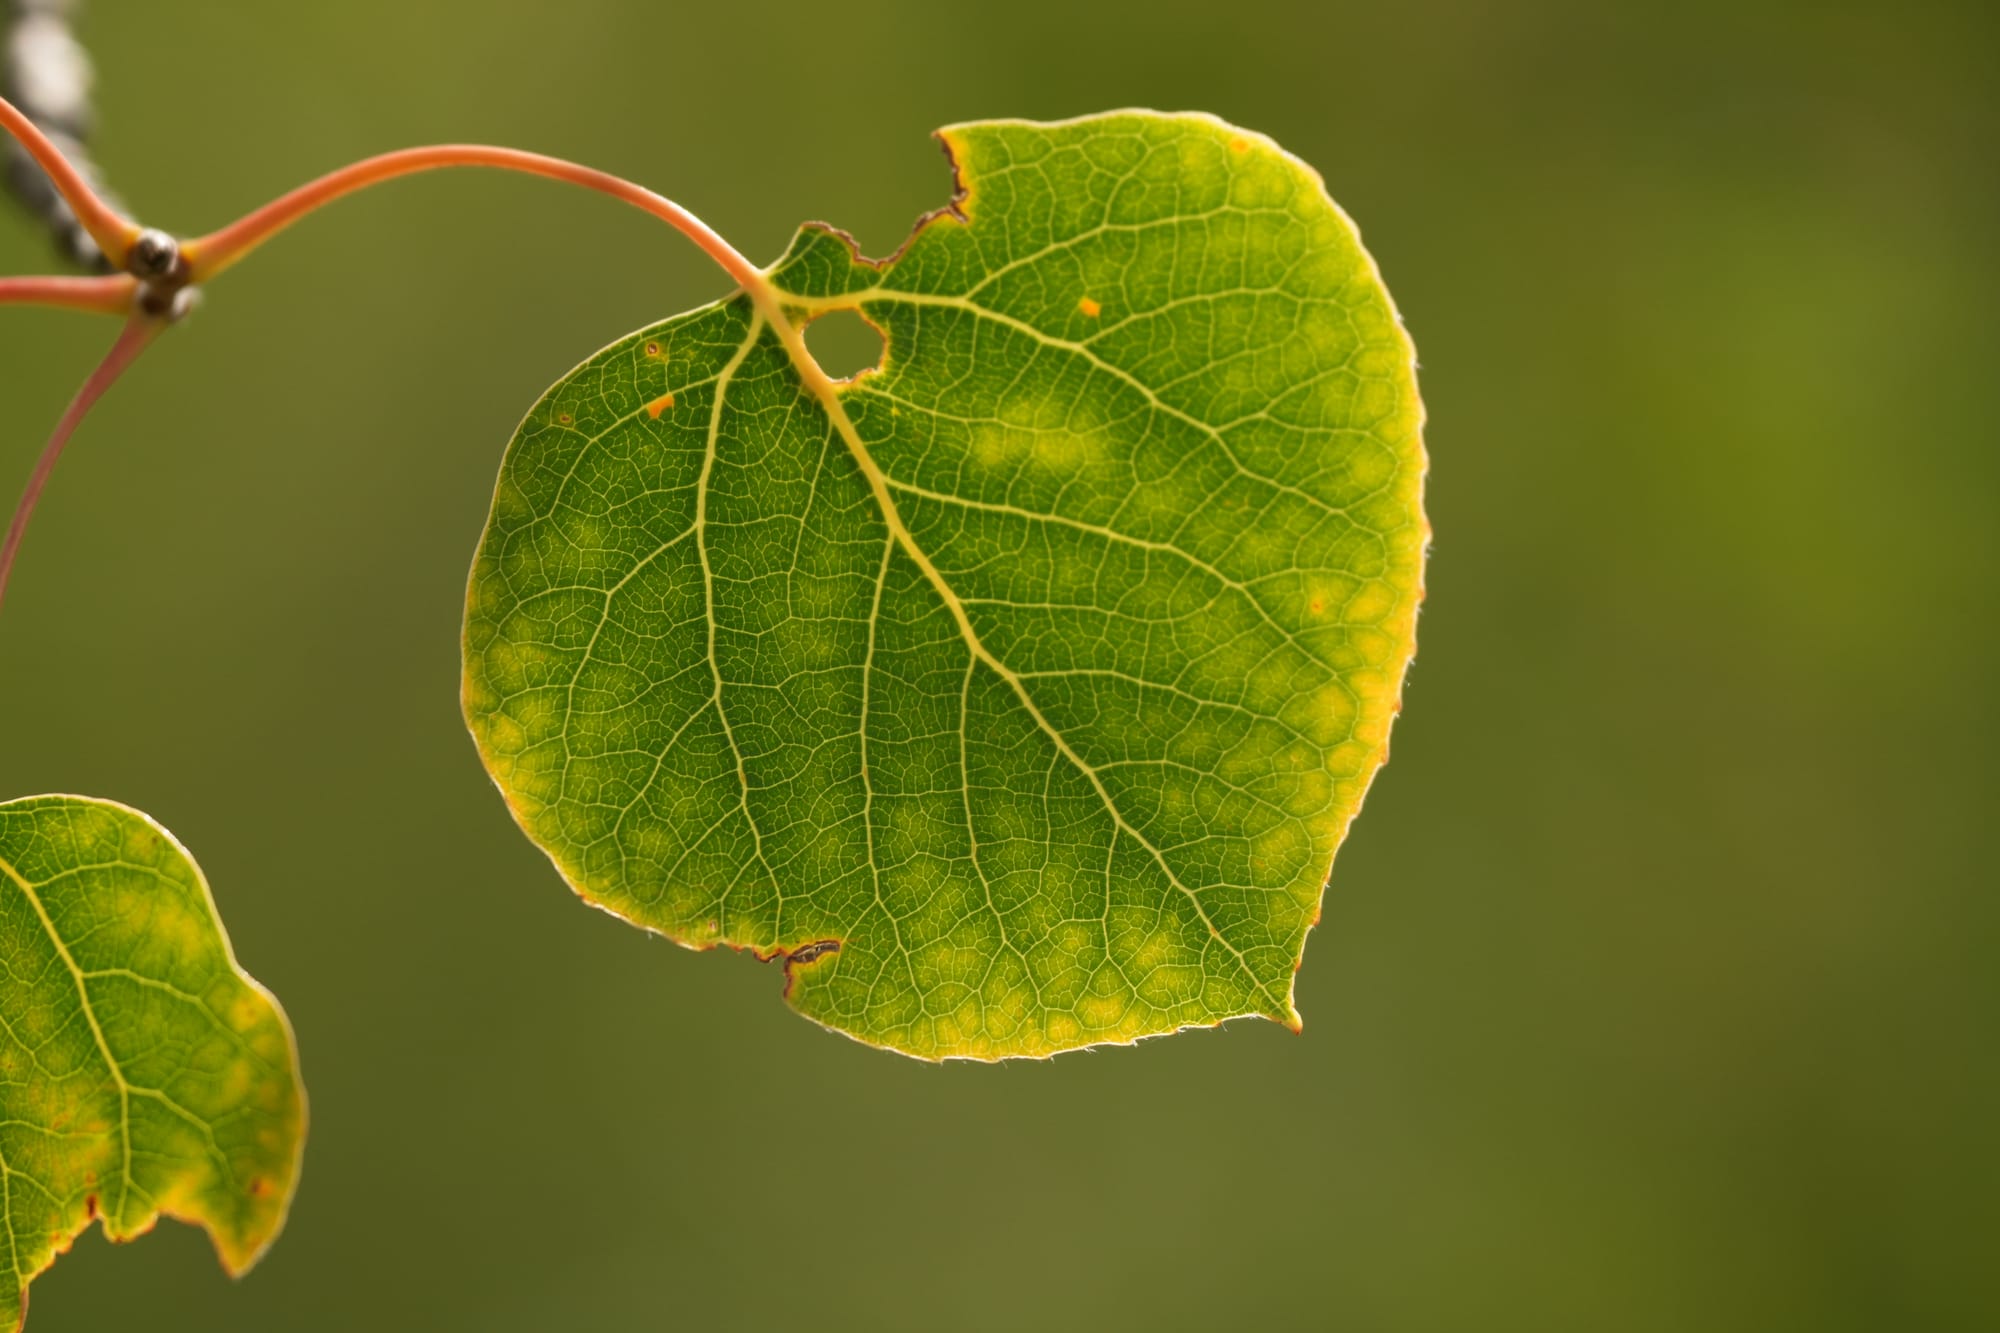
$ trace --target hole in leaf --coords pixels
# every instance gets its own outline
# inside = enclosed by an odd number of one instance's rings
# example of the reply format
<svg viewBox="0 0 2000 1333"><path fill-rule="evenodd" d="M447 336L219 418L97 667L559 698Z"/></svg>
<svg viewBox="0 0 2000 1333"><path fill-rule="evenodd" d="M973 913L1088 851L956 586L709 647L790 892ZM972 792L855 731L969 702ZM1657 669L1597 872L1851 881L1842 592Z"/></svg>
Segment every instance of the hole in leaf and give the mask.
<svg viewBox="0 0 2000 1333"><path fill-rule="evenodd" d="M855 310L836 310L813 321L805 331L808 349L828 375L837 380L848 380L866 371L878 369L885 350L884 337Z"/></svg>

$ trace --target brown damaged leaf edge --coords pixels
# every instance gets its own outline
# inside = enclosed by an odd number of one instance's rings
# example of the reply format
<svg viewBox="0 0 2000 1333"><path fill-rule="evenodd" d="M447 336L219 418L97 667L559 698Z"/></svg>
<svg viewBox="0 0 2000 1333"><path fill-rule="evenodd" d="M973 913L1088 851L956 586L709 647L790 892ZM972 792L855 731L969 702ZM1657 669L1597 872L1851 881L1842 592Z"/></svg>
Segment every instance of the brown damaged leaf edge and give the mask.
<svg viewBox="0 0 2000 1333"><path fill-rule="evenodd" d="M634 926L693 952L706 953L721 949L749 955L761 963L782 962L785 979L780 998L790 999L794 980L794 969L812 964L841 950L841 940L825 938L794 946L762 949L721 938L698 942L683 938L646 923L638 922L569 881L558 864L558 871L584 905L611 916L626 926ZM524 830L529 827L503 788L510 811Z"/></svg>
<svg viewBox="0 0 2000 1333"><path fill-rule="evenodd" d="M953 142L954 128L946 128L932 132L952 175L953 195L949 203L920 215L902 243L886 257L872 258L863 253L856 238L845 229L824 221L813 221L802 224L801 230L817 231L834 237L845 243L856 263L881 271L898 262L932 225L947 220L970 226L973 220L970 207L973 193L961 165L962 150ZM841 308L859 311L859 306Z"/></svg>

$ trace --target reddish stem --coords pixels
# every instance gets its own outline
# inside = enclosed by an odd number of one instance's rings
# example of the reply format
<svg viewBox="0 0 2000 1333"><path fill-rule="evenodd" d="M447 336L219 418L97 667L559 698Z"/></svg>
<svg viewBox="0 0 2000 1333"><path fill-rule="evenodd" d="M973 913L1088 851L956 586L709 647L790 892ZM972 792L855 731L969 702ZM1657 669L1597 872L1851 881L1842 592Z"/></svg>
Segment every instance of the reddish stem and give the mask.
<svg viewBox="0 0 2000 1333"><path fill-rule="evenodd" d="M4 98L0 98L0 128L16 138L48 175L88 233L115 268L124 269L131 246L141 229L106 203L29 118Z"/></svg>
<svg viewBox="0 0 2000 1333"><path fill-rule="evenodd" d="M126 325L115 343L69 404L46 445L16 509L0 552L0 600L4 600L8 580L36 505L66 445L88 412L166 325L163 321L136 314Z"/></svg>
<svg viewBox="0 0 2000 1333"><path fill-rule="evenodd" d="M444 168L478 167L508 170L576 184L621 200L669 223L710 256L748 293L805 368L817 369L787 318L778 294L760 270L689 211L653 191L604 172L540 154L482 145L443 145L386 153L326 174L219 230L180 246L181 267L172 277L174 288L197 285L219 274L304 216L346 195L403 176ZM29 521L65 446L89 410L168 322L135 310L117 342L72 401L43 451L0 549L0 599L3 595ZM24 115L0 99L0 126L16 136L46 169L107 255L122 267L140 230L108 208ZM30 302L93 310L131 309L139 283L128 276L98 279L27 278L0 279L0 304Z"/></svg>
<svg viewBox="0 0 2000 1333"><path fill-rule="evenodd" d="M132 313L138 283L131 276L115 275L98 277L42 276L34 277L0 277L0 304L28 304L123 316Z"/></svg>
<svg viewBox="0 0 2000 1333"><path fill-rule="evenodd" d="M523 151L482 145L441 145L396 151L373 157L333 172L295 190L222 229L183 245L191 282L202 283L228 268L258 246L307 214L347 194L403 176L444 168L479 167L514 171L577 184L621 200L668 222L702 249L747 290L763 286L763 275L754 265L690 212L659 194L624 179L560 159Z"/></svg>

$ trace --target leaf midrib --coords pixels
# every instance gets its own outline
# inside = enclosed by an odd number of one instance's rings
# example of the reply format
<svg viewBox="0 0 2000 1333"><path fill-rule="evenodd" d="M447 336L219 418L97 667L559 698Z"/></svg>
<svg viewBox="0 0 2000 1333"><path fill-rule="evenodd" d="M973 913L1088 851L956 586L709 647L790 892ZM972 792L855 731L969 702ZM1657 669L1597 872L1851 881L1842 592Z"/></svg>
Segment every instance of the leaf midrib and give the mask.
<svg viewBox="0 0 2000 1333"><path fill-rule="evenodd" d="M1068 762L1089 781L1116 827L1148 853L1170 884L1187 898L1207 931L1234 957L1245 976L1279 1016L1290 1016L1290 1004L1278 998L1250 964L1246 955L1219 930L1195 891L1184 883L1158 847L1128 821L1096 769L1078 754L1064 734L1049 721L1020 677L984 645L958 595L919 544L902 519L891 491L889 479L874 459L846 411L838 388L807 349L803 337L785 314L784 304L798 305L798 299L768 283L762 291L749 292L759 311L771 322L801 378L818 399L867 480L885 522L895 540L919 568L951 614L969 651L1007 684L1034 721ZM855 304L851 296L828 302L824 308ZM983 309L963 302L968 309Z"/></svg>
<svg viewBox="0 0 2000 1333"><path fill-rule="evenodd" d="M118 1216L121 1220L131 1191L136 1187L132 1174L132 1147L130 1101L133 1089L111 1051L89 996L84 972L74 960L34 886L10 861L0 857L0 872L17 887L32 907L47 936L69 973L97 1047L119 1091L121 1104L119 1129L122 1146L121 1191Z"/></svg>

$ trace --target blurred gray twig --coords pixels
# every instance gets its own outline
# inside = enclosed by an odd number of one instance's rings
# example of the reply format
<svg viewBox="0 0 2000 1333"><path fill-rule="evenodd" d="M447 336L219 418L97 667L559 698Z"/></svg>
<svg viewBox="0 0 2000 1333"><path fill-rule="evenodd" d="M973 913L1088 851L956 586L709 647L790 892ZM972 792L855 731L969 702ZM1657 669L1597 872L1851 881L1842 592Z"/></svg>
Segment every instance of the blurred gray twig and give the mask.
<svg viewBox="0 0 2000 1333"><path fill-rule="evenodd" d="M4 64L0 64L0 91L37 125L100 193L115 204L86 145L95 120L90 98L94 76L89 57L71 27L82 0L7 0ZM81 266L103 271L107 261L38 165L19 144L8 141L7 184L20 201L46 223L62 252Z"/></svg>

